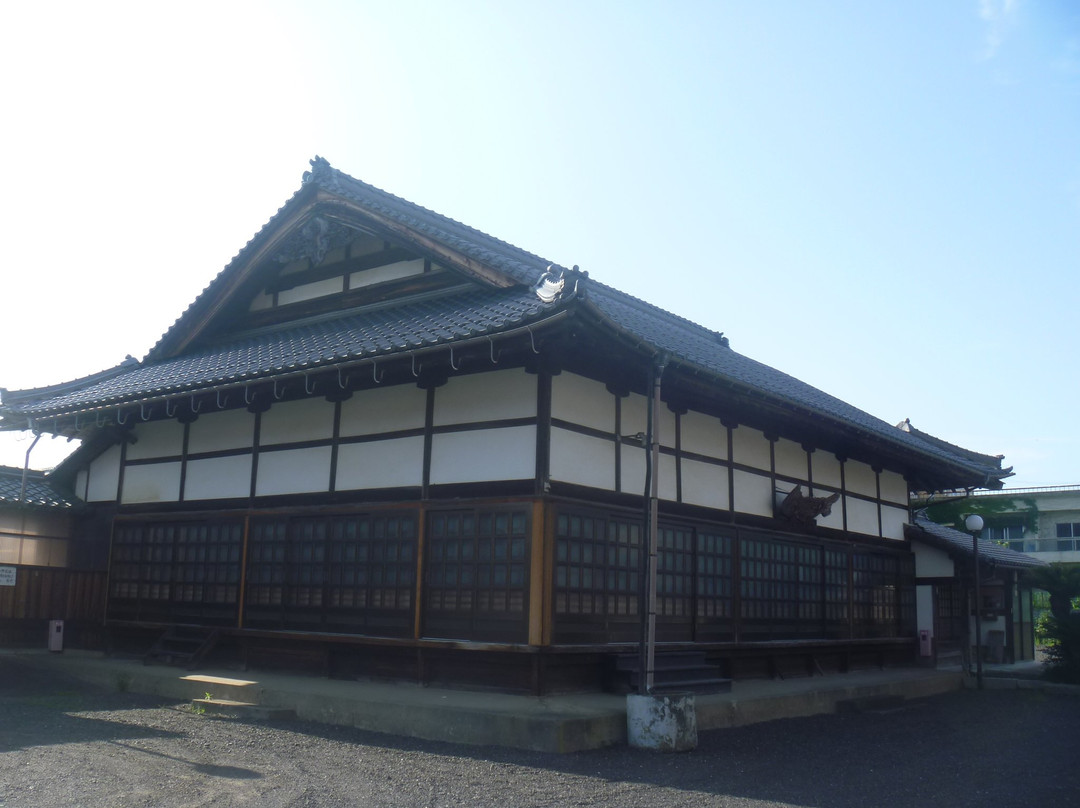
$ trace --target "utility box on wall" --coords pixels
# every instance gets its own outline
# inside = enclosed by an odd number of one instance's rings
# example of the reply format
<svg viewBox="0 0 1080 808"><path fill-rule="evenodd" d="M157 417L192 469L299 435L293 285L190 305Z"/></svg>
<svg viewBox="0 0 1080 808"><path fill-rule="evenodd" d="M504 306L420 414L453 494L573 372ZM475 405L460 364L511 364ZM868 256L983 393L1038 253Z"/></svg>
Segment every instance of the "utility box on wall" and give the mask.
<svg viewBox="0 0 1080 808"><path fill-rule="evenodd" d="M52 652L63 652L63 646L64 620L50 620L49 625L48 650Z"/></svg>
<svg viewBox="0 0 1080 808"><path fill-rule="evenodd" d="M929 630L919 630L919 641L920 657L932 657L932 640Z"/></svg>

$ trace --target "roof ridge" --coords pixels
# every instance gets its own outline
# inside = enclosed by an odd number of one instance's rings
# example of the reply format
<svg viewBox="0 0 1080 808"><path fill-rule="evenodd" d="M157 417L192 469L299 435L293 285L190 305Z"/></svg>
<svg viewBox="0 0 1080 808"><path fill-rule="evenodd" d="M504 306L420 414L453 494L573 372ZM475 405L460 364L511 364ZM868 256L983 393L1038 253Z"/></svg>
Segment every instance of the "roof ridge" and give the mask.
<svg viewBox="0 0 1080 808"><path fill-rule="evenodd" d="M311 161L312 171L304 173L305 182L312 182L322 187L326 187L325 183L332 177L332 182L343 180L363 186L367 190L408 208L418 211L442 221L480 236L494 243L546 264L555 263L544 257L427 207L406 199L369 183L332 166L324 158L317 156ZM328 190L342 191L339 186ZM567 269L556 263L555 266Z"/></svg>

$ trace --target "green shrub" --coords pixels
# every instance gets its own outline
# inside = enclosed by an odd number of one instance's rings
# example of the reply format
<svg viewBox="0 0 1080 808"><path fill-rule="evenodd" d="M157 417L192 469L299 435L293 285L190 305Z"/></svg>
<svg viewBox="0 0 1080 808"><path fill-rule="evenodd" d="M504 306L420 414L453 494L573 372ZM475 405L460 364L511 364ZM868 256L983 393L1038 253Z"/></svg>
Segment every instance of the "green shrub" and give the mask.
<svg viewBox="0 0 1080 808"><path fill-rule="evenodd" d="M1045 631L1047 638L1045 649L1047 660L1046 677L1052 681L1076 684L1080 684L1080 614L1076 613L1069 614L1062 619L1048 613L1040 621L1039 630Z"/></svg>

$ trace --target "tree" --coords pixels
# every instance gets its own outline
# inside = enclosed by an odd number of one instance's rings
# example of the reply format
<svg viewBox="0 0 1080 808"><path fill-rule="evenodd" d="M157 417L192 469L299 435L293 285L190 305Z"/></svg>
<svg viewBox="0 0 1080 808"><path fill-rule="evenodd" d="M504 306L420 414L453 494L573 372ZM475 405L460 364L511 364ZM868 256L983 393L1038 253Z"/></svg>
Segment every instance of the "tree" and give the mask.
<svg viewBox="0 0 1080 808"><path fill-rule="evenodd" d="M1080 683L1080 614L1072 613L1072 600L1080 595L1080 565L1071 565L1055 562L1046 567L1037 568L1028 572L1027 579L1033 587L1049 592L1051 613L1040 620L1040 632L1048 639L1047 648L1048 665L1047 677L1062 682Z"/></svg>

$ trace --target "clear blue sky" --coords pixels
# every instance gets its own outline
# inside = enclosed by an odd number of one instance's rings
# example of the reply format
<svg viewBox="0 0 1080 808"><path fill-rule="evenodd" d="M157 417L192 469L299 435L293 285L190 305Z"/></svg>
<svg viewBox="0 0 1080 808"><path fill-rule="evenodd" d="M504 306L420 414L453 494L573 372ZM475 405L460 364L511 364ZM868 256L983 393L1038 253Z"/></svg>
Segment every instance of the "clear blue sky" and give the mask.
<svg viewBox="0 0 1080 808"><path fill-rule="evenodd" d="M952 2L745 2L366 2L5 4L0 11L3 284L0 317L0 386L16 389L70 380L144 352L295 189L315 153L360 178L669 309L727 334L734 349L790 373L895 424L908 416L917 427L1016 466L1014 485L1080 484L1078 313L1080 304L1080 5L1064 0L956 0ZM34 467L54 464L66 446L45 438L31 456ZM28 440L0 440L0 462L21 466Z"/></svg>

